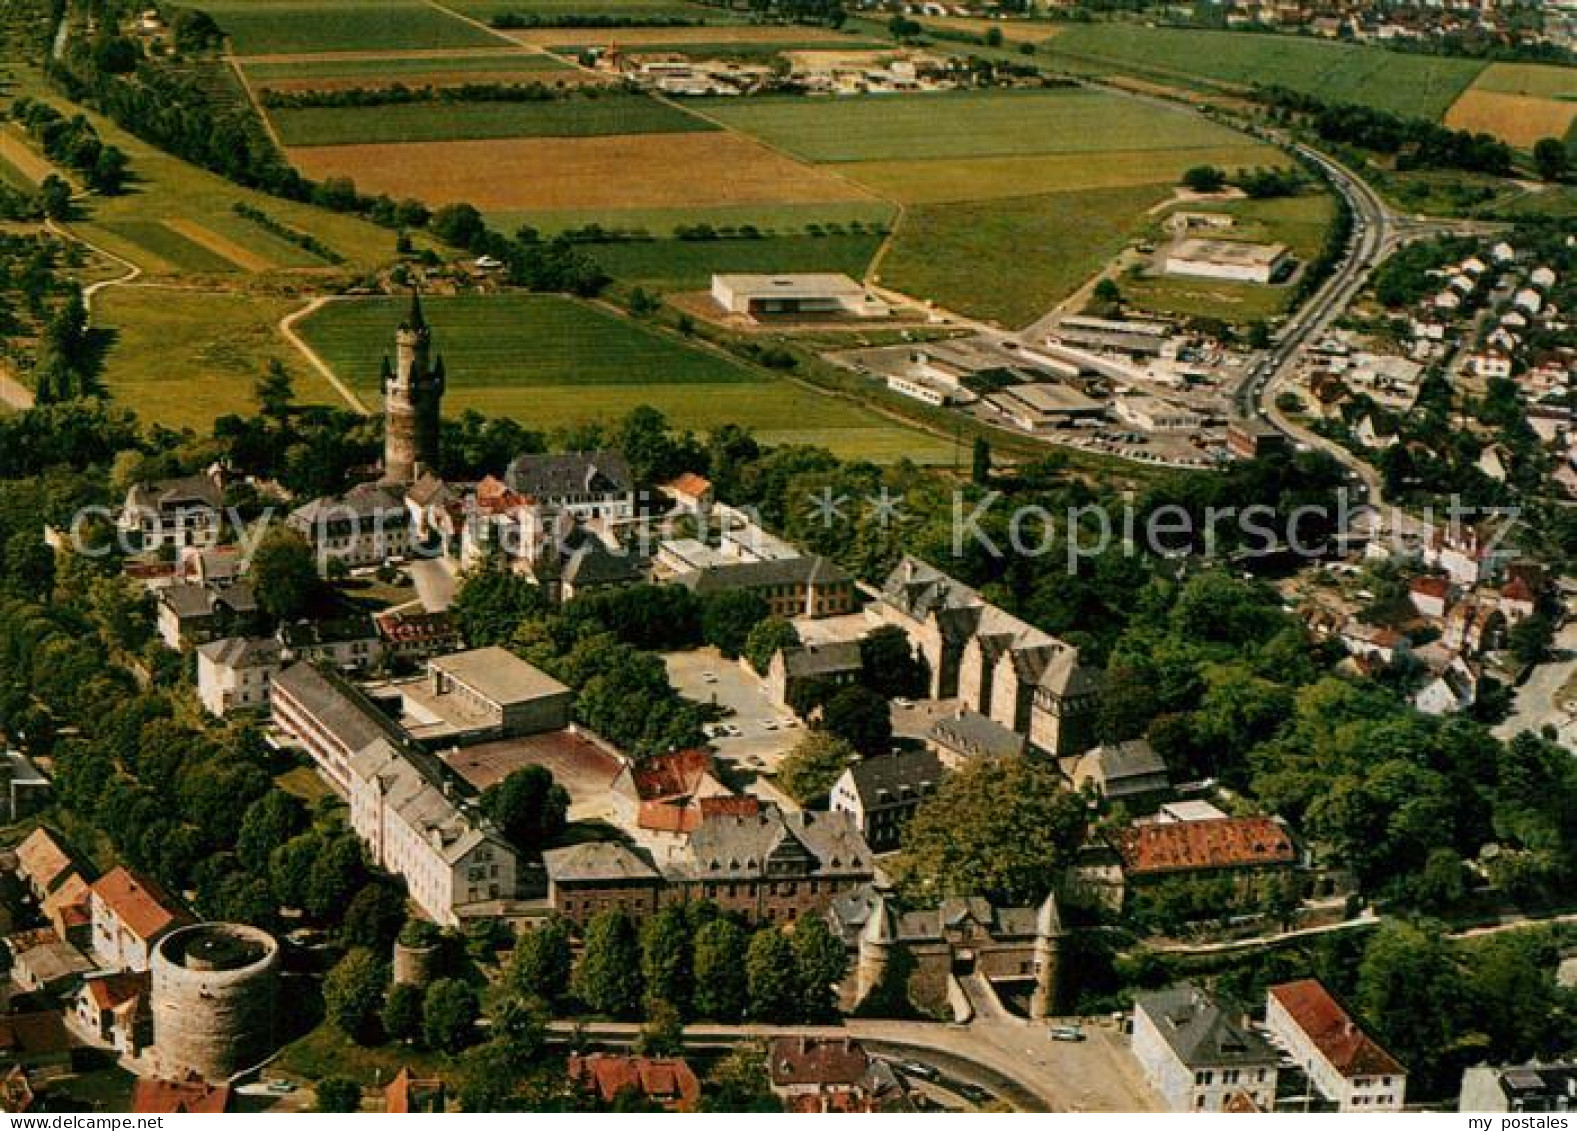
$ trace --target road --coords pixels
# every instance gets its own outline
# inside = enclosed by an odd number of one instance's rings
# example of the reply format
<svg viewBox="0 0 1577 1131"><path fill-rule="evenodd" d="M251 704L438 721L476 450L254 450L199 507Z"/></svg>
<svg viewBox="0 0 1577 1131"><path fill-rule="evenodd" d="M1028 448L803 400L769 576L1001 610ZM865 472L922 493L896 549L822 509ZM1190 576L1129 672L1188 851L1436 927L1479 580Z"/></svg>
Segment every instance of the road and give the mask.
<svg viewBox="0 0 1577 1131"><path fill-rule="evenodd" d="M844 1026L693 1025L685 1029L685 1042L698 1047L724 1045L779 1036L854 1037L876 1054L899 1058L912 1058L931 1064L957 1079L984 1087L1025 1111L1160 1111L1159 1102L1146 1084L1122 1037L1109 1027L1085 1026L1086 1040L1075 1043L1052 1042L1043 1026L1011 1017L1006 1020L959 1026L932 1022L852 1019ZM581 1026L579 1032L594 1040L620 1044L635 1040L640 1030L636 1024L596 1022ZM571 1022L554 1022L550 1030L563 1037L573 1037L577 1027Z"/></svg>
<svg viewBox="0 0 1577 1131"><path fill-rule="evenodd" d="M1569 748L1573 747L1572 718L1567 712L1556 707L1555 696L1577 672L1577 621L1569 621L1558 630L1553 645L1553 653L1560 658L1537 666L1525 681L1516 689L1512 711L1493 731L1497 737L1507 741L1523 730L1538 732L1547 724L1555 726L1562 740Z"/></svg>
<svg viewBox="0 0 1577 1131"><path fill-rule="evenodd" d="M447 558L413 557L409 563L408 568L423 608L428 612L442 612L448 609L454 598L457 587L457 579L452 565Z"/></svg>

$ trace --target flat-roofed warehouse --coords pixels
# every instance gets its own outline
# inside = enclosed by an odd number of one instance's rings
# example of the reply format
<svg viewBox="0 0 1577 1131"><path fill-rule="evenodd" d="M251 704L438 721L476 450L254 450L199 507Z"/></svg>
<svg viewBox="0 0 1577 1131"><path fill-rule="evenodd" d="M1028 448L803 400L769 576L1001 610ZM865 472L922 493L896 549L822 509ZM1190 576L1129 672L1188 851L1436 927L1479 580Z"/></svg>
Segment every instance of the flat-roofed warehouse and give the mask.
<svg viewBox="0 0 1577 1131"><path fill-rule="evenodd" d="M1282 244L1265 244L1242 241L1190 238L1178 241L1167 253L1164 269L1168 274L1257 283L1271 283L1288 259L1287 247Z"/></svg>
<svg viewBox="0 0 1577 1131"><path fill-rule="evenodd" d="M1105 411L1103 404L1066 385L1051 383L1036 383L1012 386L988 398L989 403L1009 417L1022 429L1033 431L1072 426L1076 421L1101 419Z"/></svg>
<svg viewBox="0 0 1577 1131"><path fill-rule="evenodd" d="M773 274L717 274L712 277L711 296L728 313L752 317L788 315L844 316L875 318L890 316L891 308L850 277L835 273Z"/></svg>

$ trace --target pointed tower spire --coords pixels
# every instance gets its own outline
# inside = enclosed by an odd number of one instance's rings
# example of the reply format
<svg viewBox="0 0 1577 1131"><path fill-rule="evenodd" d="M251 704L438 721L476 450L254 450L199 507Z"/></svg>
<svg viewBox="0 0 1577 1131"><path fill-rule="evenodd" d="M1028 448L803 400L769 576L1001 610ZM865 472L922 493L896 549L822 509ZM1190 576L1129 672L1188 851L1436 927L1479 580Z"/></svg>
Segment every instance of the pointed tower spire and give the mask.
<svg viewBox="0 0 1577 1131"><path fill-rule="evenodd" d="M420 292L418 287L413 286L411 301L406 323L413 330L426 330L426 325L420 301Z"/></svg>

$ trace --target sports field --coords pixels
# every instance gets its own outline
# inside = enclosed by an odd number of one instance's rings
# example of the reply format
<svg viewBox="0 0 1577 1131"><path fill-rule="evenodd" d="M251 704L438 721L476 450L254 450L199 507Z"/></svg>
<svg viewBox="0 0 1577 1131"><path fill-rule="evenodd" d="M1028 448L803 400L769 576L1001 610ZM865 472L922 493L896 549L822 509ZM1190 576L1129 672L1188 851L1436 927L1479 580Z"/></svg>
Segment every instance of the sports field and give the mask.
<svg viewBox="0 0 1577 1131"><path fill-rule="evenodd" d="M1029 324L1075 290L1116 254L1142 225L1148 209L1171 194L1168 186L1152 185L1087 191L1058 192L1006 200L914 206L906 211L897 239L880 266L881 283L963 313L1017 327Z"/></svg>
<svg viewBox="0 0 1577 1131"><path fill-rule="evenodd" d="M751 426L768 442L820 442L844 455L887 460L951 458L951 448L851 405L743 366L587 304L556 296L510 294L493 296L435 296L423 301L448 377L445 412L474 408L484 413L510 416L533 428L545 429L602 420L611 422L640 403L655 405L678 426L705 430L731 421ZM344 380L360 391L376 396L379 366L404 307L403 299L375 298L333 302L298 325L304 339Z"/></svg>
<svg viewBox="0 0 1577 1131"><path fill-rule="evenodd" d="M715 130L712 124L642 94L619 93L596 96L521 102L417 102L375 107L317 107L268 111L283 143L288 146L329 146L349 144L415 143L504 138L609 136Z"/></svg>
<svg viewBox="0 0 1577 1131"><path fill-rule="evenodd" d="M1491 63L1446 114L1445 123L1455 128L1489 133L1519 148L1530 149L1543 137L1568 138L1577 119L1577 69L1533 64Z"/></svg>
<svg viewBox="0 0 1577 1131"><path fill-rule="evenodd" d="M1133 24L1071 24L1040 50L1055 60L1065 57L1147 75L1212 81L1240 86L1281 85L1332 101L1359 103L1402 114L1439 120L1485 66L1476 60L1395 52L1380 48L1295 37L1208 30L1149 27Z"/></svg>
<svg viewBox="0 0 1577 1131"><path fill-rule="evenodd" d="M191 6L205 10L229 36L234 53L241 56L299 52L399 50L499 46L503 39L421 0L197 0Z"/></svg>
<svg viewBox="0 0 1577 1131"><path fill-rule="evenodd" d="M113 338L105 360L104 382L113 399L137 412L142 421L206 431L220 414L255 412L251 388L270 360L280 360L292 375L297 400L302 403L341 403L332 388L277 334L276 322L301 304L297 301L256 295L208 293L162 287L109 287L95 301L94 324L112 331Z"/></svg>
<svg viewBox="0 0 1577 1131"><path fill-rule="evenodd" d="M669 239L588 245L586 249L613 278L660 291L698 290L708 288L713 273L839 272L860 279L883 240L877 234L846 235L804 235L701 241Z"/></svg>
<svg viewBox="0 0 1577 1131"><path fill-rule="evenodd" d="M431 205L468 201L486 213L568 210L611 213L627 209L693 209L691 224L714 206L804 204L875 200L871 194L826 172L799 163L741 136L722 131L695 131L684 133L575 138L539 138L294 148L289 154L307 177L351 176L362 191L423 199Z"/></svg>

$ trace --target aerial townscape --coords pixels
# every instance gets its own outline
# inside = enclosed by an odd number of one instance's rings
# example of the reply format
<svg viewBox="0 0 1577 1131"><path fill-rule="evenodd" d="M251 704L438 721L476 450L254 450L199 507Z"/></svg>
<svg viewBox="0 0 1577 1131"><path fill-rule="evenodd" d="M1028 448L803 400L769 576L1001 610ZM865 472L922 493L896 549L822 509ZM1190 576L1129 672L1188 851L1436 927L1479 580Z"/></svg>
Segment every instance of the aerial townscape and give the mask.
<svg viewBox="0 0 1577 1131"><path fill-rule="evenodd" d="M1502 1127L1567 1128L1577 1090L1577 0L11 0L0 23L0 1113L1509 1113Z"/></svg>

